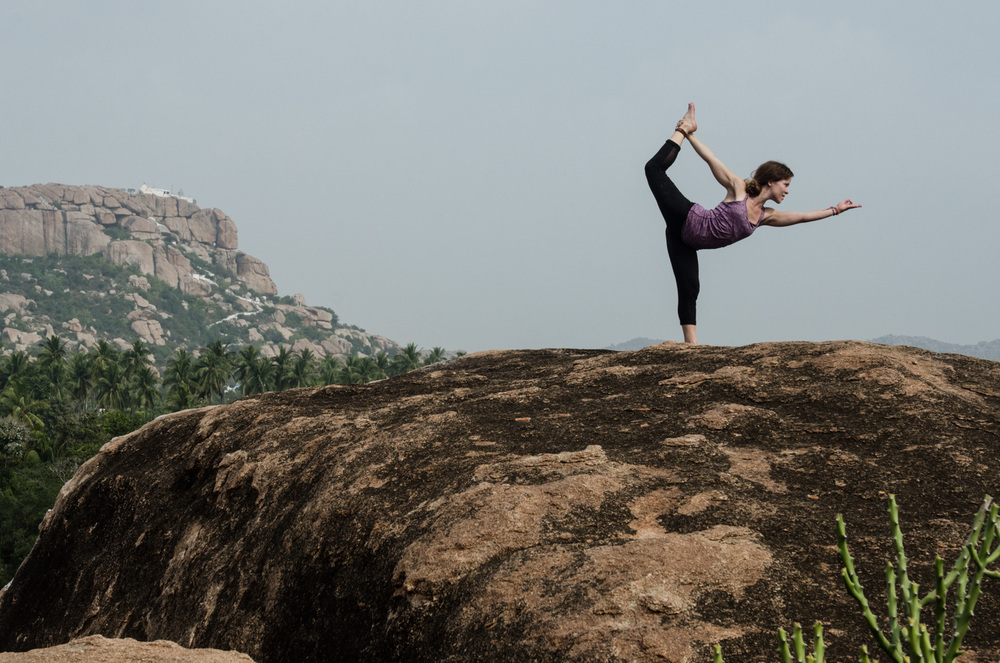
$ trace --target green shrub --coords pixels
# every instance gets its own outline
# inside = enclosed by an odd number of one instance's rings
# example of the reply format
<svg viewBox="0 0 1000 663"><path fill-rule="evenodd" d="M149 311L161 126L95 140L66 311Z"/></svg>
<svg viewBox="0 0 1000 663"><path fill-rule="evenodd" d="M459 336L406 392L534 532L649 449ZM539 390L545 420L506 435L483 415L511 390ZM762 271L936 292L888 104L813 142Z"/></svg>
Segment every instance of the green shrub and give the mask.
<svg viewBox="0 0 1000 663"><path fill-rule="evenodd" d="M922 595L919 585L910 578L895 497L889 495L891 530L896 559L885 568L887 603L887 632L882 631L879 618L873 612L854 568L854 560L848 549L845 523L841 515L837 515L837 542L842 564L841 573L848 591L858 603L869 629L881 649L896 663L952 663L962 652L961 645L969 630L984 578L1000 579L1000 573L987 568L1000 558L1000 505L995 504L990 496L986 496L973 521L971 530L952 568L946 575L942 558L936 557L934 565L934 587ZM795 624L791 646L783 629L779 629L779 651L783 663L823 663L825 647L822 637L822 625L817 622L815 629L816 639L814 653L806 655L800 624ZM927 624L922 619L924 609L932 606L934 620ZM860 663L872 663L867 648L862 646ZM724 663L720 647L715 645L715 663ZM948 611L949 593L954 590L951 616Z"/></svg>

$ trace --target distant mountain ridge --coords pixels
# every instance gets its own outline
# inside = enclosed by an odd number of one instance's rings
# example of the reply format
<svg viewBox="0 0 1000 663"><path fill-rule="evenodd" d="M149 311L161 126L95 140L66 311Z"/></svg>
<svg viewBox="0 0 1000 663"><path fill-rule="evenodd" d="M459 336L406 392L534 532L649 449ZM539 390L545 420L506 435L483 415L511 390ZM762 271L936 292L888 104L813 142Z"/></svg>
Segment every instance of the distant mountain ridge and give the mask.
<svg viewBox="0 0 1000 663"><path fill-rule="evenodd" d="M915 347L935 352L958 354L986 359L994 361L1000 361L1000 339L981 342L974 345L967 345L948 343L921 336L887 335L869 340L869 342L887 345ZM665 342L661 340L639 337L625 342L607 346L603 349L618 351L633 351Z"/></svg>
<svg viewBox="0 0 1000 663"><path fill-rule="evenodd" d="M262 356L275 356L283 345L295 352L310 351L314 357L395 354L400 344L339 322L335 312L325 307L307 306L302 295L280 297L265 262L238 250L236 223L220 209L202 209L192 200L150 188L151 194L97 186L50 184L0 188L0 341L3 351L29 351L43 338L59 334L70 351L92 349L102 338L124 349L138 339L149 345L159 365L176 348L195 349L216 338L236 346L259 345Z"/></svg>
<svg viewBox="0 0 1000 663"><path fill-rule="evenodd" d="M972 345L968 345L948 343L925 337L917 336L887 335L871 340L871 342L889 345L900 345L916 347L936 352L958 354L982 358L994 361L1000 361L1000 339L982 342Z"/></svg>
<svg viewBox="0 0 1000 663"><path fill-rule="evenodd" d="M641 337L637 337L625 342L607 346L603 349L617 351L636 351L652 345L657 345L665 341L661 339L653 339Z"/></svg>

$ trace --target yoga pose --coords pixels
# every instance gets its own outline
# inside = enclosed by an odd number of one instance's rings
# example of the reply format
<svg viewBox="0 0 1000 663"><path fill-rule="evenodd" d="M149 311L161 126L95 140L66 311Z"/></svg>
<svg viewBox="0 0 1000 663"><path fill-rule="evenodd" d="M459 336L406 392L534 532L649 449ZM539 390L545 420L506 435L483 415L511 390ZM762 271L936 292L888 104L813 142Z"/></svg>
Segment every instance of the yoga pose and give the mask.
<svg viewBox="0 0 1000 663"><path fill-rule="evenodd" d="M698 270L697 250L719 248L748 237L760 225L783 227L830 217L861 206L848 199L828 208L806 212L780 212L763 205L770 200L779 205L787 194L792 172L786 165L773 161L766 162L757 168L749 180L744 180L733 173L694 135L697 128L694 103L691 103L669 139L644 168L647 180L666 223L666 244L678 290L678 314L685 342L696 344L696 302L700 288ZM709 166L714 177L726 190L726 197L718 206L710 210L689 201L666 175L666 170L674 161L685 138L689 141L696 152Z"/></svg>

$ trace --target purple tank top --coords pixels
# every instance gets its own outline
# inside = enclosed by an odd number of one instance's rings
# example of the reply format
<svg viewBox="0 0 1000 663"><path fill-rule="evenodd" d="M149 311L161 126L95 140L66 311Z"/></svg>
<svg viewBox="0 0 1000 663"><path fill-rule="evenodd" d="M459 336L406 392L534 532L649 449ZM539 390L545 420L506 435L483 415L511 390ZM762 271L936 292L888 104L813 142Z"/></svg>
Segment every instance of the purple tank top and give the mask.
<svg viewBox="0 0 1000 663"><path fill-rule="evenodd" d="M709 210L696 203L691 207L682 230L682 240L689 246L695 249L710 249L724 247L751 235L763 219L763 209L757 226L749 222L745 199L721 203L713 209Z"/></svg>

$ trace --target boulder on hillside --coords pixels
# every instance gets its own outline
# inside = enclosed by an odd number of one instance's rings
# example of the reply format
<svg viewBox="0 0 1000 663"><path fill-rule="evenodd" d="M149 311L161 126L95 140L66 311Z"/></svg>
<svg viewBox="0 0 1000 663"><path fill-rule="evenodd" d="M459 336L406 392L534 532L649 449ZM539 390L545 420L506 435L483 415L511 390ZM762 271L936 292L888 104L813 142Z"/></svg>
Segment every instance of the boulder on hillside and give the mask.
<svg viewBox="0 0 1000 663"><path fill-rule="evenodd" d="M180 250L173 246L160 244L153 247L153 256L155 268L155 276L159 278L172 287L179 288L182 281L193 273L190 260L182 254Z"/></svg>
<svg viewBox="0 0 1000 663"><path fill-rule="evenodd" d="M139 240L155 240L160 238L161 234L155 219L132 216L128 216L118 224L126 230L134 237Z"/></svg>
<svg viewBox="0 0 1000 663"><path fill-rule="evenodd" d="M28 310L28 305L34 302L21 295L12 293L4 293L0 292L0 314L8 310L13 310L20 314L25 314Z"/></svg>
<svg viewBox="0 0 1000 663"><path fill-rule="evenodd" d="M101 230L101 225L84 215L65 212L65 248L61 251L54 251L60 253L66 253L78 255L92 255L103 252L112 239Z"/></svg>
<svg viewBox="0 0 1000 663"><path fill-rule="evenodd" d="M860 577L875 595L893 546L887 534L886 494L898 496L911 571L926 586L935 553L951 562L984 495L996 491L1000 457L1000 365L984 360L855 342L762 344L736 348L665 344L634 352L583 350L498 351L475 354L365 386L341 386L280 392L161 417L133 434L112 440L67 483L41 528L39 540L0 599L0 649L25 650L92 634L243 651L258 661L711 661L710 644L721 642L729 661L774 661L775 629L821 619L827 626L828 660L855 659L859 644L871 642L858 608L841 585L834 533L835 514L845 514ZM995 661L1000 640L1000 581L988 579L966 646Z"/></svg>
<svg viewBox="0 0 1000 663"><path fill-rule="evenodd" d="M109 243L104 252L104 258L119 266L137 266L142 274L155 275L155 265L152 246L146 242L135 240L117 240Z"/></svg>
<svg viewBox="0 0 1000 663"><path fill-rule="evenodd" d="M259 294L268 295L274 295L278 293L277 287L270 277L268 266L260 260L238 250L235 254L236 262L236 268L235 272L238 279Z"/></svg>
<svg viewBox="0 0 1000 663"><path fill-rule="evenodd" d="M0 252L11 254L38 255L44 255L44 230L42 212L34 210L16 210L2 209L0 213Z"/></svg>
<svg viewBox="0 0 1000 663"><path fill-rule="evenodd" d="M181 275L178 286L182 293L199 297L205 297L211 294L213 283L206 278L194 273L189 273Z"/></svg>
<svg viewBox="0 0 1000 663"><path fill-rule="evenodd" d="M221 249L225 249L234 250L238 248L238 230L231 218L218 211L216 245Z"/></svg>

